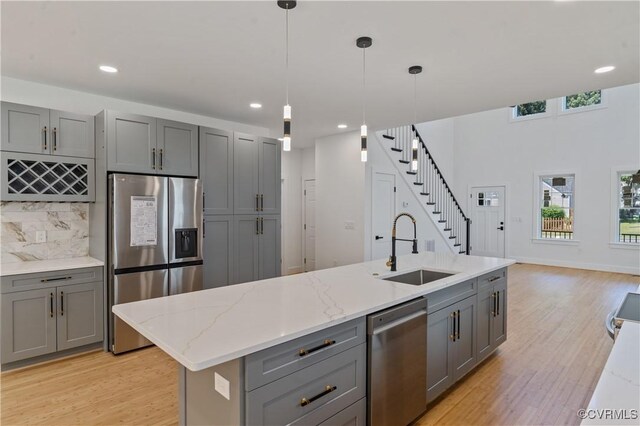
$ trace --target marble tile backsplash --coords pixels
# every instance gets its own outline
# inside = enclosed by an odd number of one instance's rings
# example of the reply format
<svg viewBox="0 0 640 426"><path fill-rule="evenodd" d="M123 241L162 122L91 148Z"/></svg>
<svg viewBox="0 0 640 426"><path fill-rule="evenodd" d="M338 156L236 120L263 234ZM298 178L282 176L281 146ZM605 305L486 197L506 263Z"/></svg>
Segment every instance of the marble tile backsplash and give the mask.
<svg viewBox="0 0 640 426"><path fill-rule="evenodd" d="M69 258L87 256L89 251L89 205L85 203L25 202L0 202L0 263L7 263L40 260ZM37 242L38 231L44 231L46 236L46 242Z"/></svg>

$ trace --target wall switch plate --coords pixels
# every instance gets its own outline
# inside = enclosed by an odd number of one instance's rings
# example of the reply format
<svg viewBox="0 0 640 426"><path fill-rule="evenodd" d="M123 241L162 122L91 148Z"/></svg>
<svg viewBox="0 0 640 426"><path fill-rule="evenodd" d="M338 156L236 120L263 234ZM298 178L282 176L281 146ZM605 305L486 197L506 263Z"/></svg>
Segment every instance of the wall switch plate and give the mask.
<svg viewBox="0 0 640 426"><path fill-rule="evenodd" d="M215 391L221 395L228 400L230 400L230 382L220 374L214 371L214 385Z"/></svg>
<svg viewBox="0 0 640 426"><path fill-rule="evenodd" d="M409 206L409 202L405 201L402 202L402 207L405 208L407 208Z"/></svg>
<svg viewBox="0 0 640 426"><path fill-rule="evenodd" d="M41 231L36 231L36 243L45 243L47 240L47 235L45 230L39 230Z"/></svg>
<svg viewBox="0 0 640 426"><path fill-rule="evenodd" d="M355 222L353 221L345 221L344 224L344 229L349 230L353 230L355 227Z"/></svg>
<svg viewBox="0 0 640 426"><path fill-rule="evenodd" d="M425 240L425 251L430 252L435 252L435 240Z"/></svg>

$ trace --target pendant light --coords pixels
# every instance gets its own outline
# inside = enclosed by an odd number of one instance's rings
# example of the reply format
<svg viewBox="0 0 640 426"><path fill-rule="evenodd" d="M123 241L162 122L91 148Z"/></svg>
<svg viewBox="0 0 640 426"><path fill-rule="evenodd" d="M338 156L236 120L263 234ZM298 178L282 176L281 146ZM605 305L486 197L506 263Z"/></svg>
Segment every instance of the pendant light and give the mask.
<svg viewBox="0 0 640 426"><path fill-rule="evenodd" d="M422 73L422 67L418 65L416 65L409 67L408 72L414 76L414 125L418 124L417 123L417 74ZM412 152L411 171L418 171L418 151L419 141L416 133L412 140Z"/></svg>
<svg viewBox="0 0 640 426"><path fill-rule="evenodd" d="M297 6L297 1L289 0L285 0L283 1L277 1L278 6L283 9L285 9L285 73L286 95L286 103L283 110L284 129L283 140L283 151L291 151L291 124L292 112L291 107L289 104L289 82L288 78L289 72L289 11Z"/></svg>
<svg viewBox="0 0 640 426"><path fill-rule="evenodd" d="M361 127L361 161L366 163L367 159L367 131L365 107L366 101L366 82L365 78L366 72L366 65L365 50L372 45L372 38L368 37L359 37L356 42L357 47L361 48L363 53L363 66L362 70L363 74L363 98L362 102L363 112L363 123Z"/></svg>

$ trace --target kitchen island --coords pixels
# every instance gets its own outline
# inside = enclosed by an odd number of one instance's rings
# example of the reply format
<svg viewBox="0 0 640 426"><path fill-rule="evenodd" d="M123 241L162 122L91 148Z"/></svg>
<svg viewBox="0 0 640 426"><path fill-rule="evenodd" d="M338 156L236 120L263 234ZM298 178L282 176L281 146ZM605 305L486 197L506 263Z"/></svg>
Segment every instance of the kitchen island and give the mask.
<svg viewBox="0 0 640 426"><path fill-rule="evenodd" d="M181 422L187 424L243 424L276 423L283 419L319 424L326 420L327 407L336 410L363 405L366 383L364 372L366 347L364 321L366 315L424 296L428 299L431 313L441 312L464 298L473 299L473 330L481 334L468 341L473 360L458 371L448 365L441 380L433 382L431 399L472 368L506 338L506 309L504 313L503 337L482 346L483 334L492 335L495 291L490 291L496 280L504 284L503 298L506 307L506 267L515 262L510 260L438 253L399 256L397 272L389 273L385 259L289 276L114 306L113 312L181 364ZM447 272L453 275L425 284L416 286L382 279L418 269ZM306 394L309 375L318 377L322 385L320 392ZM454 352L446 339L441 345L430 344L429 356L438 356L430 351L444 348L444 354ZM292 391L302 403L292 407L286 396ZM333 392L329 379L343 381L339 391ZM449 322L445 319L444 332L447 340ZM268 399L273 394L285 395L281 398ZM456 364L450 359L445 364ZM335 377L325 377L333 372Z"/></svg>

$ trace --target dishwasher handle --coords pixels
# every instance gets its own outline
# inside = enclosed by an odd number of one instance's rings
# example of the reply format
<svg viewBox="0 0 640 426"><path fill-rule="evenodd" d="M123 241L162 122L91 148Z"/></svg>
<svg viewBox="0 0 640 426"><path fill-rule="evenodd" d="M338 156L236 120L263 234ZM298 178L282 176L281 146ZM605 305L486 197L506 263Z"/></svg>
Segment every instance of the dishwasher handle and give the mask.
<svg viewBox="0 0 640 426"><path fill-rule="evenodd" d="M412 314L398 319L379 327L373 329L372 335L377 335L397 326L413 320L422 316L426 316L427 312L426 308L416 312Z"/></svg>

